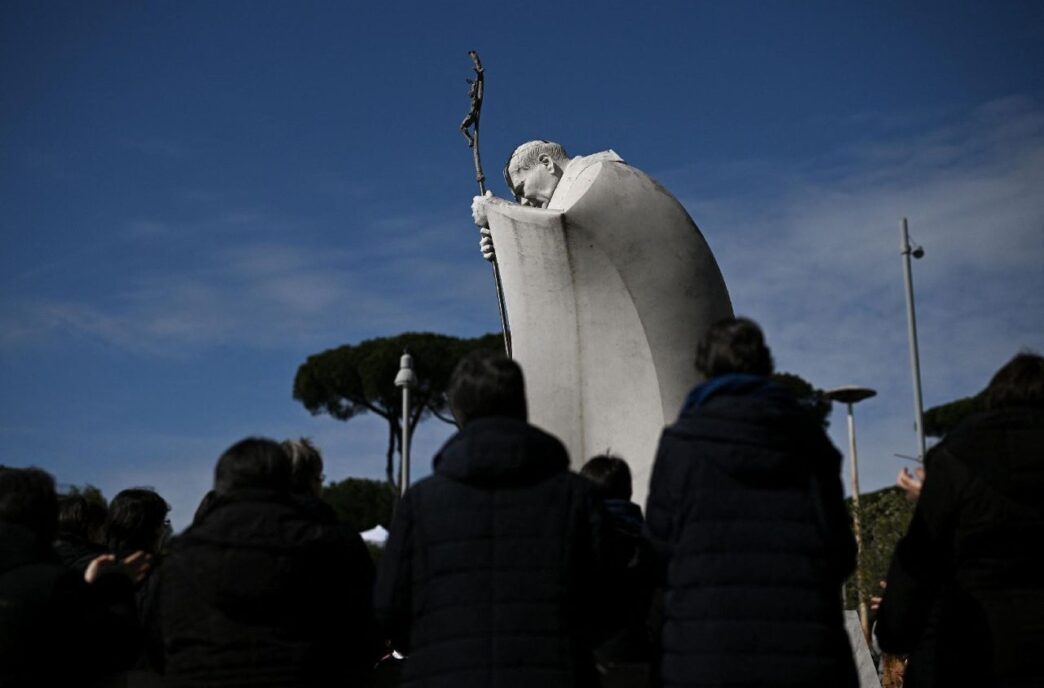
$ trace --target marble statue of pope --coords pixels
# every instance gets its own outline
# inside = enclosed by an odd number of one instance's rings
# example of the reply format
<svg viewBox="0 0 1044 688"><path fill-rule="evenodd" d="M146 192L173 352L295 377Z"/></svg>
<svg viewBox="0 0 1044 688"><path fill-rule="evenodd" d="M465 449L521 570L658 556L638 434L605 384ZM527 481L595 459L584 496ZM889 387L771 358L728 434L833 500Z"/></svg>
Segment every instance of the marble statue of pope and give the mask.
<svg viewBox="0 0 1044 688"><path fill-rule="evenodd" d="M692 365L696 344L708 326L733 313L721 272L703 236L681 204L654 179L627 164L613 151L569 158L561 144L534 140L516 148L504 172L517 204L487 194L473 199L473 219L482 229L482 255L497 260L512 339L512 354L525 370L530 421L562 439L576 468L593 455L609 451L625 459L632 469L635 500L643 504L659 435L664 426L673 422L689 389L699 381Z"/></svg>

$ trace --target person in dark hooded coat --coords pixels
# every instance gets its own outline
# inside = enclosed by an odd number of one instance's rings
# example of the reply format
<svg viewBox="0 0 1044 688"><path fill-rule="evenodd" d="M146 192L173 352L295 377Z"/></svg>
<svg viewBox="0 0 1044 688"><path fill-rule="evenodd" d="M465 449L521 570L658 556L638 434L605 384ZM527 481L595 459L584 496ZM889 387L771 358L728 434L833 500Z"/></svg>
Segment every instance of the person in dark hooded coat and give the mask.
<svg viewBox="0 0 1044 688"><path fill-rule="evenodd" d="M886 589L877 615L876 635L884 651L910 655L903 684L911 688L966 685L1000 687L1044 686L1041 652L1044 647L1044 469L1044 357L1023 352L999 369L982 395L987 409L964 420L927 453L924 485L907 533L898 543L889 570Z"/></svg>
<svg viewBox="0 0 1044 688"><path fill-rule="evenodd" d="M140 635L133 596L133 578L140 578L148 565L144 553L136 553L120 564L107 554L95 558L81 571L63 565L51 546L57 527L57 501L53 477L37 468L11 468L0 466L0 687L13 688L44 686L86 686L129 668L137 655Z"/></svg>
<svg viewBox="0 0 1044 688"><path fill-rule="evenodd" d="M402 686L532 688L598 686L592 652L599 639L606 586L606 523L593 484L570 472L567 452L559 440L527 423L522 371L517 364L501 356L479 351L460 361L449 388L450 407L462 428L434 457L434 474L411 487L398 505L379 570L375 596L375 611L396 648L406 655Z"/></svg>
<svg viewBox="0 0 1044 688"><path fill-rule="evenodd" d="M840 586L854 568L856 549L844 505L840 474L840 456L814 418L782 387L771 381L772 358L758 325L747 319L729 319L713 325L697 348L696 368L707 380L692 390L677 421L663 432L654 464L646 510L647 535L667 566L660 673L663 686L818 686L844 688L858 685L855 667L843 620Z"/></svg>
<svg viewBox="0 0 1044 688"><path fill-rule="evenodd" d="M264 438L245 438L222 454L215 469L215 495L187 531L172 541L170 553L158 573L155 607L148 618L162 652L166 687L217 686L292 688L363 685L372 665L371 621L372 563L357 534L352 540L318 508L291 493L291 462L280 444Z"/></svg>

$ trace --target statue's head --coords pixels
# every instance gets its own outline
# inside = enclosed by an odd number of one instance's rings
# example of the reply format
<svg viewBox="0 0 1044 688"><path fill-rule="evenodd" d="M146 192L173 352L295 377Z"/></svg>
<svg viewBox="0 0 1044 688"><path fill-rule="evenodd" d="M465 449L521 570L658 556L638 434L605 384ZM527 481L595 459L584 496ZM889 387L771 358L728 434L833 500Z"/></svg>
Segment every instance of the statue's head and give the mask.
<svg viewBox="0 0 1044 688"><path fill-rule="evenodd" d="M505 180L518 201L525 206L546 207L556 188L569 158L562 146L557 143L541 140L533 140L516 147L504 169Z"/></svg>

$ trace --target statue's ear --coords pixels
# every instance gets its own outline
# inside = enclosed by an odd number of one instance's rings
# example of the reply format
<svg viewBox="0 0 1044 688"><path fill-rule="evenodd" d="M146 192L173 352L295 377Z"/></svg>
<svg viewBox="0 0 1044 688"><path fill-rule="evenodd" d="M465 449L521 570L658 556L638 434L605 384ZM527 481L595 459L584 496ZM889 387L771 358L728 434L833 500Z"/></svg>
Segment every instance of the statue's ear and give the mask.
<svg viewBox="0 0 1044 688"><path fill-rule="evenodd" d="M538 158L538 162L549 172L553 174L555 170L556 165L553 159L547 154L541 154Z"/></svg>

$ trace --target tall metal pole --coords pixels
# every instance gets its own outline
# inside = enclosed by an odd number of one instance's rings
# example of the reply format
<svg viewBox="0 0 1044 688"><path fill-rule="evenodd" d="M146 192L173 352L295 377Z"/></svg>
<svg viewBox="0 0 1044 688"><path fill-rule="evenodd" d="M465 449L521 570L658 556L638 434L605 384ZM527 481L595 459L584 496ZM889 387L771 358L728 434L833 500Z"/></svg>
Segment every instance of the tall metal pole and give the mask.
<svg viewBox="0 0 1044 688"><path fill-rule="evenodd" d="M402 413L403 419L402 436L401 485L401 493L404 495L410 484L410 447L409 424L410 394L410 387L404 386L402 391L403 399L403 408Z"/></svg>
<svg viewBox="0 0 1044 688"><path fill-rule="evenodd" d="M918 344L912 278L911 261L911 253L916 258L920 258L923 254L923 249L912 250L909 241L907 218L903 217L901 224L901 252L903 259L910 349L911 367L913 380L915 423L918 445L918 459L923 461L926 453L926 447L924 431L924 420Z"/></svg>
<svg viewBox="0 0 1044 688"><path fill-rule="evenodd" d="M876 391L869 388L850 385L826 391L825 396L829 399L846 404L849 442L849 452L851 464L851 486L853 505L853 532L857 547L856 588L858 603L858 613L863 634L868 644L870 643L869 611L867 604L863 565L863 544L861 528L860 490L859 486L854 414L853 404L876 395Z"/></svg>
<svg viewBox="0 0 1044 688"><path fill-rule="evenodd" d="M849 440L849 451L851 463L851 476L853 507L853 529L857 547L856 585L857 589L858 609L861 627L868 644L870 639L869 614L865 594L865 585L862 562L863 545L861 529L861 510L859 497L860 493L859 486L853 403L847 402L847 416Z"/></svg>
<svg viewBox="0 0 1044 688"><path fill-rule="evenodd" d="M400 495L404 495L410 484L410 428L409 424L410 408L410 388L416 384L416 377L412 365L412 357L405 351L400 360L400 369L395 380L395 385L402 388L402 422L400 481Z"/></svg>

